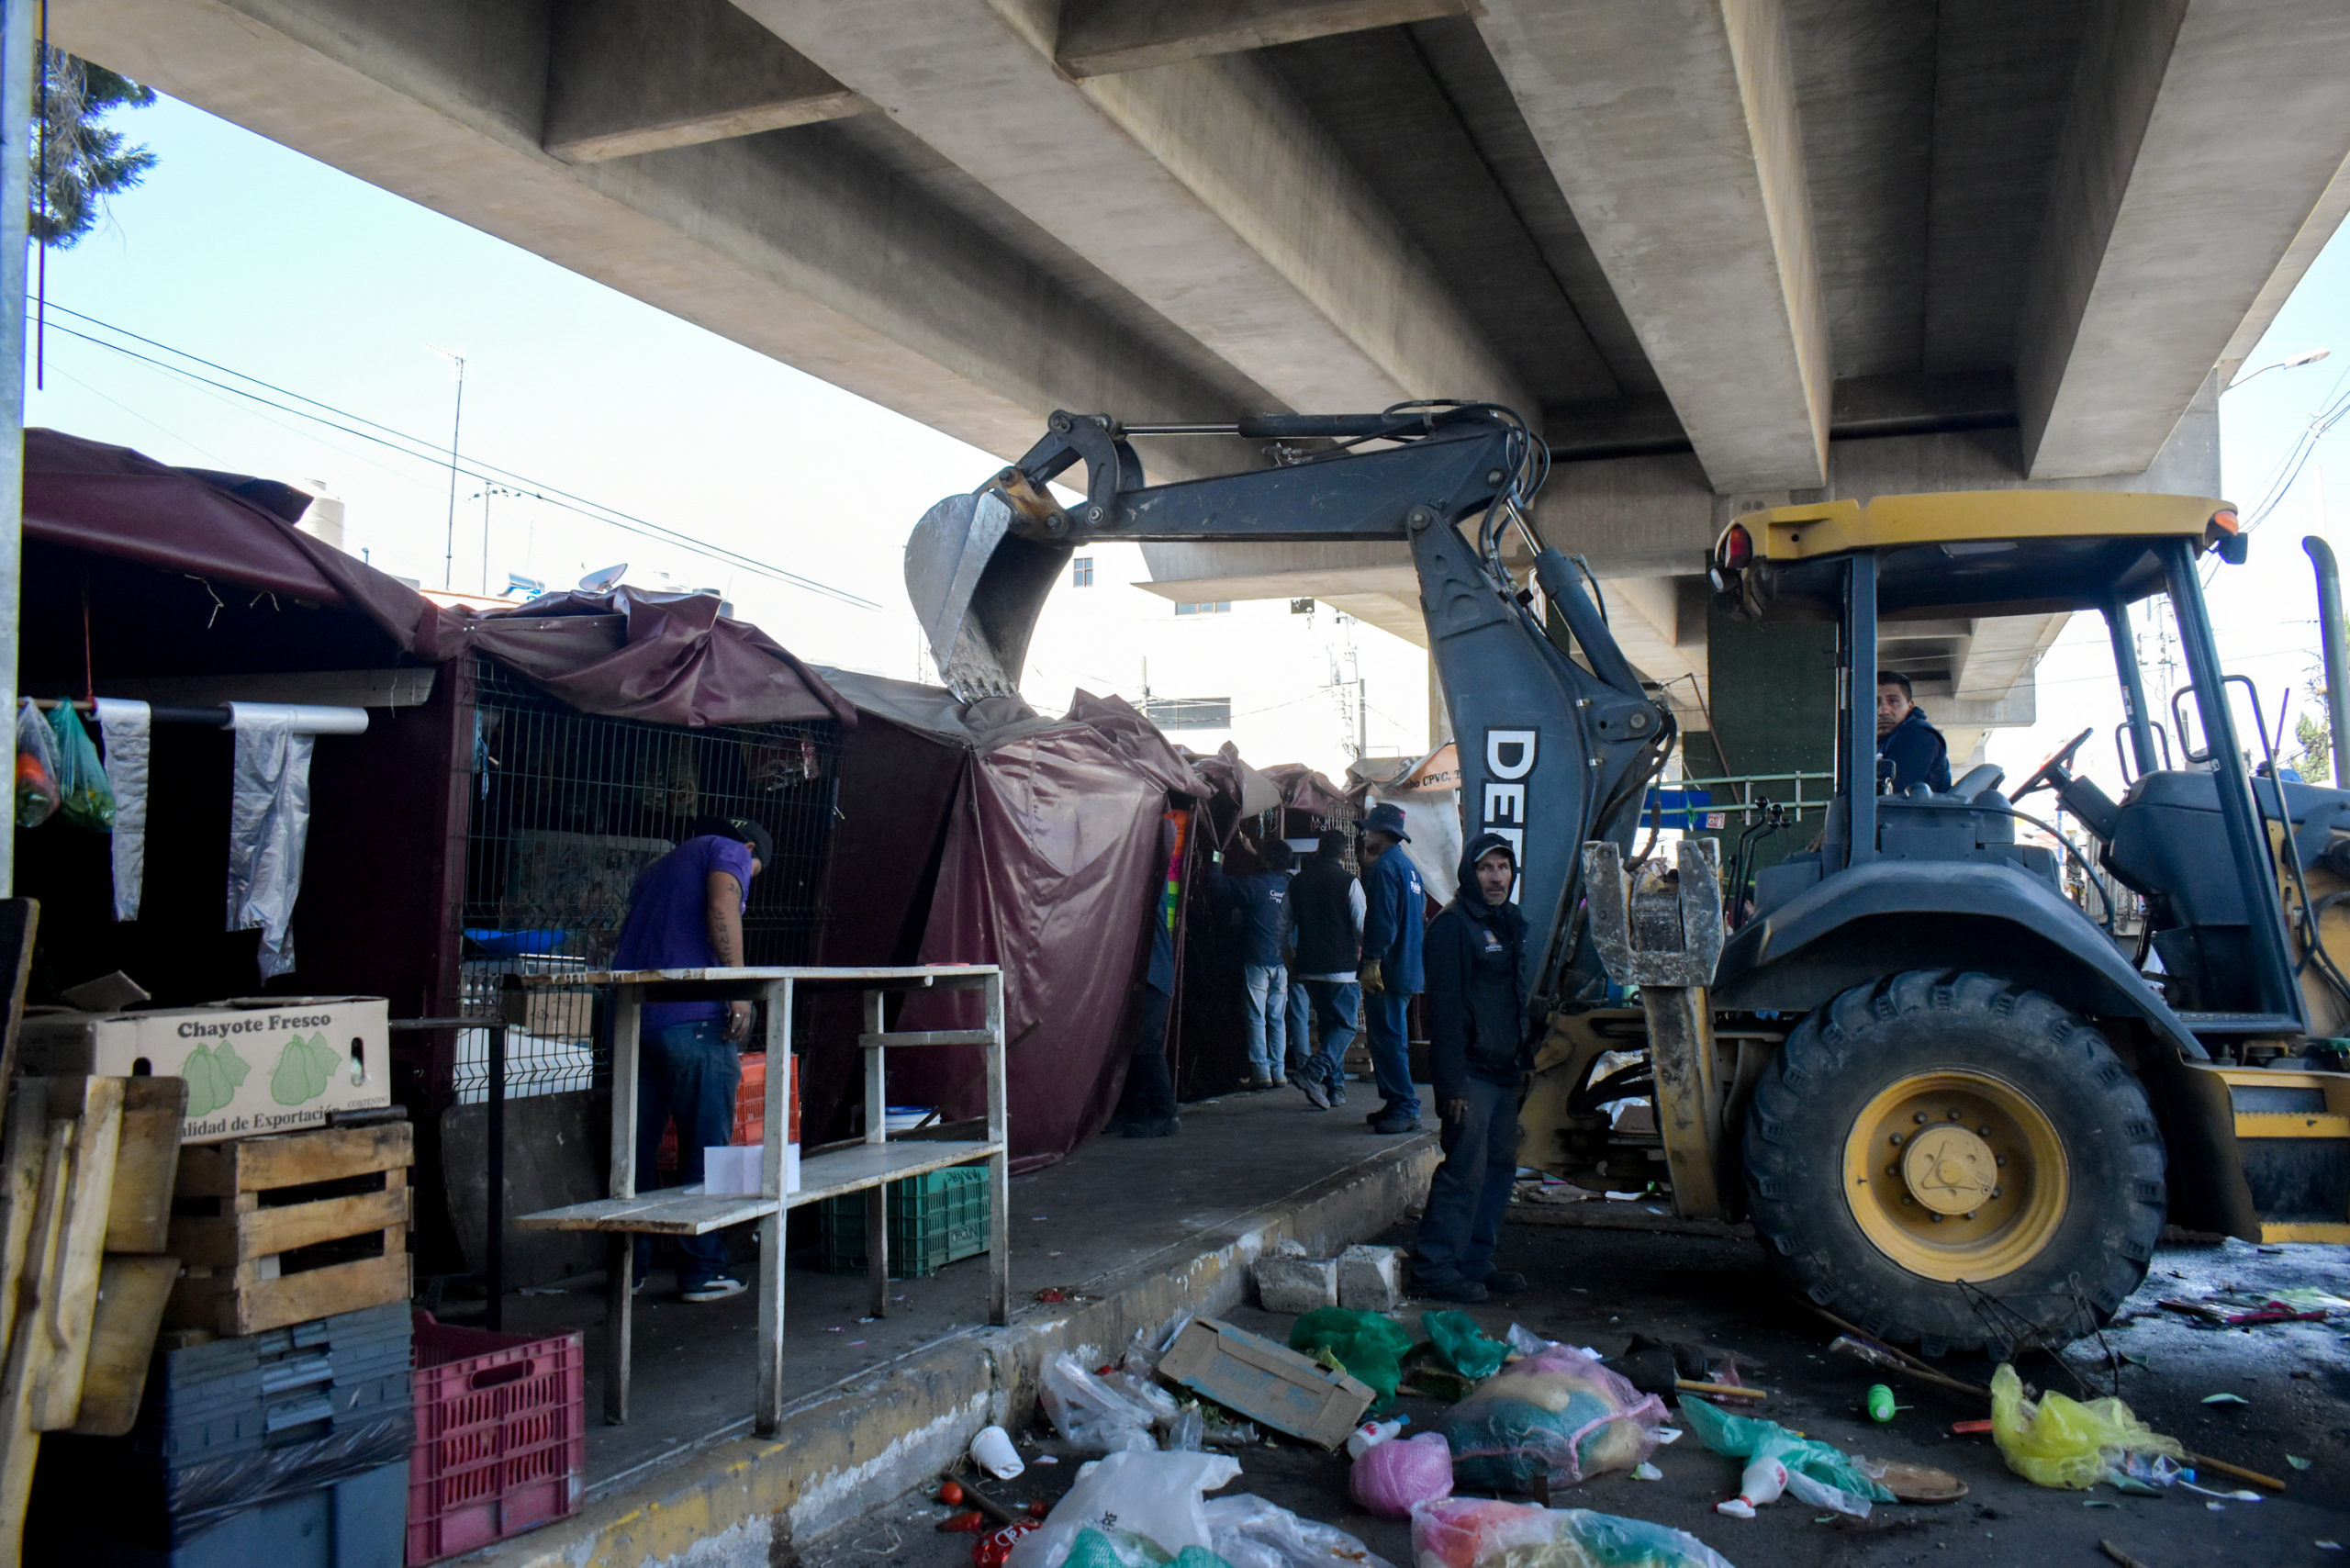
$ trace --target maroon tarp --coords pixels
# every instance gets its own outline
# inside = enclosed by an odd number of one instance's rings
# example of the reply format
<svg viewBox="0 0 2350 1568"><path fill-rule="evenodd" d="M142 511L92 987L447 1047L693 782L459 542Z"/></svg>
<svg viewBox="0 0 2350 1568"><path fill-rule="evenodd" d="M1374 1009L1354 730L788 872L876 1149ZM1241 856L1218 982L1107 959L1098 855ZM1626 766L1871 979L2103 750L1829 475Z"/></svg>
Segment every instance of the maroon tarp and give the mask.
<svg viewBox="0 0 2350 1568"><path fill-rule="evenodd" d="M526 675L581 711L688 726L828 719L853 724L856 711L818 676L753 625L720 617L709 596L646 594L623 588L608 594L565 593L487 615L439 606L405 584L293 527L308 503L302 492L274 481L168 466L136 452L41 429L24 431L26 536L199 577L218 578L317 603L346 605L371 617L419 660L441 664L478 649Z"/></svg>
<svg viewBox="0 0 2350 1568"><path fill-rule="evenodd" d="M1327 821L1338 815L1346 801L1341 791L1324 776L1302 764L1280 764L1261 770L1280 790L1284 805Z"/></svg>

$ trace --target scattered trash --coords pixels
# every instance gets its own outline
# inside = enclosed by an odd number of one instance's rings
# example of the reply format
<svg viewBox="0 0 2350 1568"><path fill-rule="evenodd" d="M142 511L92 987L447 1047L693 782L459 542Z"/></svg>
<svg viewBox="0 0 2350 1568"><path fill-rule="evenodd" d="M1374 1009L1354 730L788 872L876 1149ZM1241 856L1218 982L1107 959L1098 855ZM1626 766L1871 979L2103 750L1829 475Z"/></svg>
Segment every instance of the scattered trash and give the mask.
<svg viewBox="0 0 2350 1568"><path fill-rule="evenodd" d="M1194 1406L1184 1407L1172 1423L1166 1426L1164 1448L1169 1451L1201 1451L1204 1449L1205 1419L1202 1411Z"/></svg>
<svg viewBox="0 0 2350 1568"><path fill-rule="evenodd" d="M1290 1349L1308 1357L1334 1356L1339 1370L1367 1384L1376 1395L1371 1408L1380 1411L1394 1401L1404 1356L1414 1348L1411 1333L1392 1319L1372 1313L1326 1305L1305 1314L1293 1325L1289 1338Z"/></svg>
<svg viewBox="0 0 2350 1568"><path fill-rule="evenodd" d="M1058 1568L1065 1558L1073 1564L1081 1562L1075 1546L1082 1531L1098 1531L1104 1554L1091 1560L1108 1566L1127 1561L1116 1549L1131 1537L1147 1545L1135 1547L1138 1561L1161 1562L1189 1547L1212 1551L1203 1494L1225 1485L1240 1473L1239 1462L1225 1455L1125 1450L1112 1453L1086 1470L1046 1517L1040 1529L1023 1537L1011 1553L1011 1568Z"/></svg>
<svg viewBox="0 0 2350 1568"><path fill-rule="evenodd" d="M1968 1495L1968 1485L1951 1473L1939 1468L1908 1462L1855 1459L1856 1467L1892 1494L1894 1500L1905 1504L1942 1505L1961 1500Z"/></svg>
<svg viewBox="0 0 2350 1568"><path fill-rule="evenodd" d="M1413 1551L1417 1568L1580 1568L1596 1564L1638 1564L1641 1568L1731 1568L1728 1562L1693 1536L1660 1525L1583 1509L1561 1510L1497 1501L1455 1498L1421 1506L1413 1512Z"/></svg>
<svg viewBox="0 0 2350 1568"><path fill-rule="evenodd" d="M934 1528L940 1533L978 1533L985 1529L989 1521L984 1514L976 1509L959 1511L939 1521Z"/></svg>
<svg viewBox="0 0 2350 1568"><path fill-rule="evenodd" d="M1897 1405L1891 1390L1886 1384L1871 1384L1865 1394L1865 1408L1871 1419L1880 1424L1889 1424L1901 1407Z"/></svg>
<svg viewBox="0 0 2350 1568"><path fill-rule="evenodd" d="M1114 1371L1101 1375L1088 1371L1074 1356L1064 1350L1045 1366L1041 1378L1040 1398L1057 1431L1080 1452L1102 1453L1158 1448L1151 1428L1162 1421L1172 1424L1181 1409L1166 1391L1148 1382Z"/></svg>
<svg viewBox="0 0 2350 1568"><path fill-rule="evenodd" d="M1347 1439L1346 1449L1350 1459L1359 1459L1371 1447L1394 1439L1409 1422L1409 1417L1400 1417L1382 1422L1368 1422L1361 1425Z"/></svg>
<svg viewBox="0 0 2350 1568"><path fill-rule="evenodd" d="M1790 1474L1785 1465L1777 1458L1765 1454L1751 1459L1741 1475L1740 1494L1717 1505L1717 1512L1731 1517L1750 1520L1755 1518L1757 1508L1776 1501L1785 1492L1790 1480Z"/></svg>
<svg viewBox="0 0 2350 1568"><path fill-rule="evenodd" d="M2312 1467L2312 1460L2300 1456L2288 1453L2286 1457L2288 1463L2297 1471L2307 1471Z"/></svg>
<svg viewBox="0 0 2350 1568"><path fill-rule="evenodd" d="M963 1503L965 1495L960 1484L950 1477L943 1482L936 1495L936 1500L944 1506L957 1506Z"/></svg>
<svg viewBox="0 0 2350 1568"><path fill-rule="evenodd" d="M2340 1542L2327 1539L2318 1539L2313 1541L2314 1547L2318 1550L2329 1551L2342 1551L2345 1549Z"/></svg>
<svg viewBox="0 0 2350 1568"><path fill-rule="evenodd" d="M1160 1375L1246 1417L1334 1450L1357 1426L1374 1397L1372 1388L1353 1375L1334 1372L1290 1349L1214 1318L1200 1317L1187 1324L1167 1350L1158 1368Z"/></svg>
<svg viewBox="0 0 2350 1568"><path fill-rule="evenodd" d="M1059 1462L1057 1456L1047 1455L1037 1455L1034 1462L1037 1464L1046 1466L1057 1465Z"/></svg>
<svg viewBox="0 0 2350 1568"><path fill-rule="evenodd" d="M973 1439L968 1450L973 1462L990 1475L999 1480L1015 1479L1024 1473L1025 1467L1009 1436L1001 1426L990 1425L979 1431Z"/></svg>
<svg viewBox="0 0 2350 1568"><path fill-rule="evenodd" d="M1633 1470L1633 1478L1639 1481L1650 1482L1660 1481L1663 1478L1662 1470L1650 1462L1643 1462Z"/></svg>
<svg viewBox="0 0 2350 1568"><path fill-rule="evenodd" d="M2231 1393L2221 1392L2204 1396L2201 1403L2207 1406L2231 1405L2244 1406L2249 1405L2249 1401L2243 1396Z"/></svg>
<svg viewBox="0 0 2350 1568"><path fill-rule="evenodd" d="M1460 1311L1438 1310L1422 1314L1421 1327L1444 1361L1463 1377L1479 1383L1496 1374L1510 1353L1510 1345L1488 1337L1475 1320Z"/></svg>
<svg viewBox="0 0 2350 1568"><path fill-rule="evenodd" d="M1375 1516L1395 1519L1409 1518L1416 1506L1450 1496L1455 1484L1450 1449L1442 1434L1430 1431L1408 1439L1392 1439L1371 1443L1355 1459L1349 1475L1349 1492L1356 1502Z"/></svg>
<svg viewBox="0 0 2350 1568"><path fill-rule="evenodd" d="M2157 1454L2177 1462L2186 1456L2176 1439L2153 1432L2119 1399L2104 1398L2082 1404L2058 1393L2046 1393L2037 1404L2023 1397L2020 1379L2010 1363L2001 1363L1992 1381L1994 1437L2009 1468L2039 1485L2085 1490L2108 1478L2131 1453Z"/></svg>
<svg viewBox="0 0 2350 1568"><path fill-rule="evenodd" d="M1331 1563L1350 1563L1356 1568L1393 1568L1356 1538L1331 1526L1304 1518L1253 1495L1242 1494L1208 1499L1203 1508L1209 1532L1211 1551L1232 1568L1328 1568Z"/></svg>
<svg viewBox="0 0 2350 1568"><path fill-rule="evenodd" d="M1001 1526L974 1542L971 1556L973 1568L1005 1568L1017 1543L1024 1536L1042 1527L1039 1519L1019 1519Z"/></svg>
<svg viewBox="0 0 2350 1568"><path fill-rule="evenodd" d="M880 1321L879 1316L868 1316L858 1318L859 1324L868 1324Z"/></svg>
<svg viewBox="0 0 2350 1568"><path fill-rule="evenodd" d="M1828 1443L1801 1436L1771 1420L1731 1414L1699 1398L1684 1397L1678 1402L1683 1419L1710 1450L1726 1457L1752 1460L1741 1483L1740 1497L1750 1505L1770 1501L1785 1487L1805 1503L1860 1518L1868 1518L1873 1502L1894 1501L1894 1495L1862 1462ZM1767 1460L1784 1472L1766 1496L1756 1496L1755 1486L1766 1484L1756 1469Z"/></svg>
<svg viewBox="0 0 2350 1568"><path fill-rule="evenodd" d="M1649 1458L1657 1443L1652 1430L1664 1423L1663 1406L1653 1395L1642 1395L1622 1378L1571 1347L1555 1345L1509 1364L1447 1414L1443 1429L1453 1452L1456 1478L1460 1485L1480 1491L1530 1493L1539 1485L1564 1486L1609 1471L1628 1470Z"/></svg>
<svg viewBox="0 0 2350 1568"><path fill-rule="evenodd" d="M1964 1436L1994 1434L1995 1423L1987 1417L1953 1422L1951 1427L1952 1435Z"/></svg>
<svg viewBox="0 0 2350 1568"><path fill-rule="evenodd" d="M2263 1500L2259 1494L2244 1489L2223 1491L2204 1487L2189 1480L2182 1478L2177 1484L2188 1490L2209 1497L2232 1501L2258 1502Z"/></svg>
<svg viewBox="0 0 2350 1568"><path fill-rule="evenodd" d="M2120 1568L2146 1568L2145 1564L2121 1549L2109 1540L2099 1540L2098 1550Z"/></svg>

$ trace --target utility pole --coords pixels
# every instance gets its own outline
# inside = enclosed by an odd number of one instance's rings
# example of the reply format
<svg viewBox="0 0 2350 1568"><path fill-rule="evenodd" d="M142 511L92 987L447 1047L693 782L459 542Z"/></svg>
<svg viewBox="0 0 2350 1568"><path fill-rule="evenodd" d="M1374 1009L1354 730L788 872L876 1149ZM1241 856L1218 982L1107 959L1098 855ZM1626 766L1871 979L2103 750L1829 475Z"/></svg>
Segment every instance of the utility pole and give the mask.
<svg viewBox="0 0 2350 1568"><path fill-rule="evenodd" d="M1368 756L1367 734L1367 682L1359 675L1356 680L1357 735L1356 755L1358 761Z"/></svg>
<svg viewBox="0 0 2350 1568"><path fill-rule="evenodd" d="M451 361L453 366L456 384L449 460L447 528L444 553L444 591L453 587L453 543L458 470L459 436L461 431L463 394L466 359L462 355L429 343L428 348Z"/></svg>

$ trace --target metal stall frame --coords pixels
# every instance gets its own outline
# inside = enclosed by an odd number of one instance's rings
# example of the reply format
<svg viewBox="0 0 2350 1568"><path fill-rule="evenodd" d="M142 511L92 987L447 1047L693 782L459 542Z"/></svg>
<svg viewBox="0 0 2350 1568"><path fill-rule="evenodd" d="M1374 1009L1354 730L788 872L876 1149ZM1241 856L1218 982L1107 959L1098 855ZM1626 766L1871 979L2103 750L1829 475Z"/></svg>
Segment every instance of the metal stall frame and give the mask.
<svg viewBox="0 0 2350 1568"><path fill-rule="evenodd" d="M1002 978L997 966L948 965L864 968L757 967L509 975L502 996L509 1023L520 1016L531 991L592 988L610 993L612 1018L612 1103L609 1197L519 1216L522 1228L600 1231L611 1238L607 1278L605 1417L610 1424L628 1419L635 1237L640 1234L699 1236L756 1219L760 1225L755 1431L771 1437L783 1416L784 1217L789 1210L853 1193L865 1193L871 1314L884 1317L889 1305L886 1184L945 1168L985 1162L989 1169L990 1323L1009 1323L1008 1151ZM748 1000L765 1002L768 1060L760 1191L755 1196L712 1196L693 1186L638 1195L635 1155L641 1011L646 1001ZM789 1072L774 1069L789 1059L796 994L802 986L855 986L864 992L864 1137L802 1159L799 1191L784 1191ZM978 1045L986 1050L987 1133L985 1139L890 1139L885 1112L887 1049ZM978 989L985 998L985 1024L981 1028L889 1033L881 1025L889 992Z"/></svg>

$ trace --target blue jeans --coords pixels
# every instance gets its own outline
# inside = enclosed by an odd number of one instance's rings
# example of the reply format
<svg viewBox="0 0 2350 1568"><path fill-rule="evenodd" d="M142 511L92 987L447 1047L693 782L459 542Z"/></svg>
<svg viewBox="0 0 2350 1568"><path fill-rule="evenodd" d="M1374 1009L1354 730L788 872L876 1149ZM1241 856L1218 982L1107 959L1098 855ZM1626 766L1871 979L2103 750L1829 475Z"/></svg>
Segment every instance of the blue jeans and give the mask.
<svg viewBox="0 0 2350 1568"><path fill-rule="evenodd" d="M1364 999L1365 1023L1377 1088L1383 1100L1385 1115L1418 1118L1421 1107L1410 1073L1407 1008L1410 995L1389 989L1368 994Z"/></svg>
<svg viewBox="0 0 2350 1568"><path fill-rule="evenodd" d="M1439 1134L1445 1159L1433 1176L1414 1250L1413 1280L1422 1286L1464 1281L1482 1283L1493 1271L1499 1225L1512 1193L1521 1132L1517 1117L1525 1091L1472 1077L1464 1084L1468 1112L1458 1123L1443 1122Z"/></svg>
<svg viewBox="0 0 2350 1568"><path fill-rule="evenodd" d="M1313 1036L1309 1028L1310 1002L1305 982L1292 974L1289 980L1287 998L1284 1068L1287 1073L1304 1073L1311 1059Z"/></svg>
<svg viewBox="0 0 2350 1568"><path fill-rule="evenodd" d="M1357 1031L1362 990L1358 983L1314 980L1305 982L1312 1003L1319 1044L1310 1056L1306 1077L1328 1089L1343 1085L1343 1058Z"/></svg>
<svg viewBox="0 0 2350 1568"><path fill-rule="evenodd" d="M705 1148L731 1145L741 1071L738 1047L723 1039L721 1023L705 1020L675 1025L645 1033L641 1039L638 1083L637 1163L640 1191L649 1187L665 1126L674 1118L677 1130L680 1182L692 1183L703 1180ZM675 1238L685 1260L679 1271L679 1289L690 1290L729 1271L729 1264L719 1233ZM636 1240L635 1271L642 1279L651 1263L651 1238L641 1236Z"/></svg>
<svg viewBox="0 0 2350 1568"><path fill-rule="evenodd" d="M1250 1073L1253 1078L1280 1078L1284 1053L1284 1028L1287 1002L1287 978L1284 965L1244 965L1247 1002Z"/></svg>

